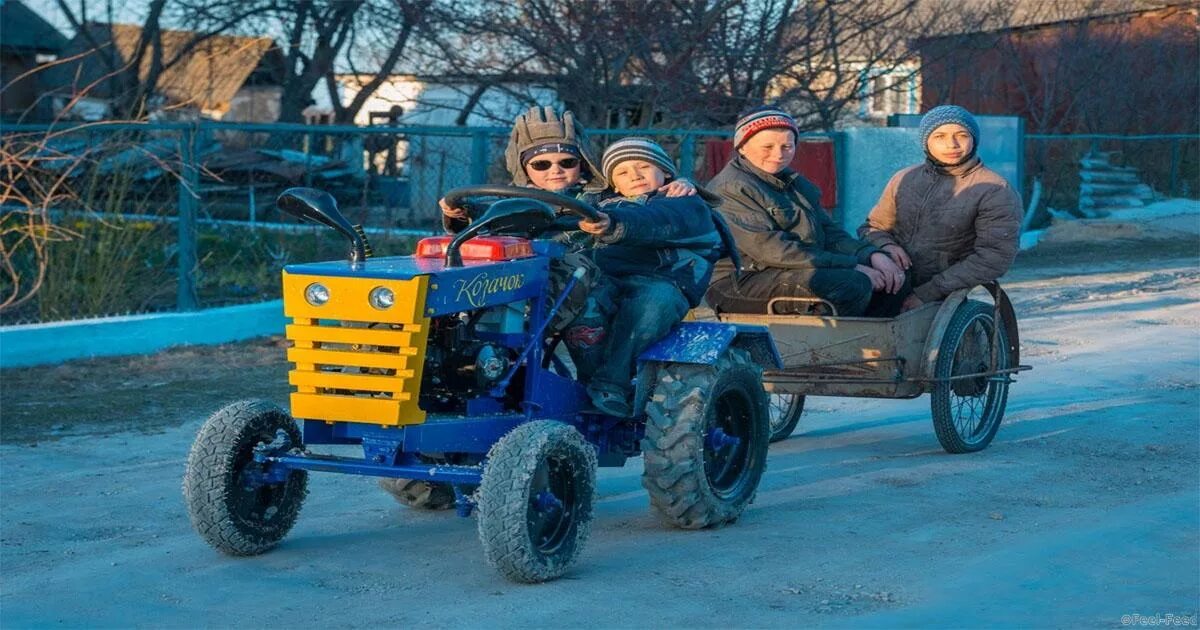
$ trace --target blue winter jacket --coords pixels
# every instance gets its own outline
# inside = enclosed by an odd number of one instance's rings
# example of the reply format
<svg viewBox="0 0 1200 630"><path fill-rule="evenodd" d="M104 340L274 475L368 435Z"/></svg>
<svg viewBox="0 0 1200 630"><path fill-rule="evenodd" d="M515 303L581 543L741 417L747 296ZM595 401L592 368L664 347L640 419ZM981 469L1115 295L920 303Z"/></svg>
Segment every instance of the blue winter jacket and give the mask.
<svg viewBox="0 0 1200 630"><path fill-rule="evenodd" d="M726 253L720 229L724 226L722 220L700 196L667 197L659 195L649 195L633 199L616 197L600 202L600 209L611 217L612 225L609 232L596 238L597 243L592 252L593 259L604 272L614 277L641 275L663 278L673 282L693 307L699 304L710 280L715 263Z"/></svg>

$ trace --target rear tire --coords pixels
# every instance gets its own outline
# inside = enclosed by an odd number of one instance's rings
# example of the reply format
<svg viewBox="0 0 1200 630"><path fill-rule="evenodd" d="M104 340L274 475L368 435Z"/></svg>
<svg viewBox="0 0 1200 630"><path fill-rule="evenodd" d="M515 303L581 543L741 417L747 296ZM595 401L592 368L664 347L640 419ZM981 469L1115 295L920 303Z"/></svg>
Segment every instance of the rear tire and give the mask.
<svg viewBox="0 0 1200 630"><path fill-rule="evenodd" d="M642 481L650 496L652 506L669 522L681 528L692 529L723 525L735 521L754 497L765 466L769 436L767 398L761 384L761 371L741 349L730 349L712 366L672 363L659 365L659 378L646 409L647 419L645 437L642 443L645 465Z"/></svg>
<svg viewBox="0 0 1200 630"><path fill-rule="evenodd" d="M769 398L769 410L770 442L772 443L784 440L791 436L798 424L805 405L805 396L794 394L771 394Z"/></svg>
<svg viewBox="0 0 1200 630"><path fill-rule="evenodd" d="M487 561L509 579L525 583L544 582L561 576L580 554L590 532L596 481L597 458L593 448L574 427L558 422L542 420L525 423L512 430L491 447L478 492L478 530Z"/></svg>
<svg viewBox="0 0 1200 630"><path fill-rule="evenodd" d="M201 428L190 452L183 484L183 493L192 525L205 541L222 553L237 556L258 555L275 546L293 527L307 493L307 471L292 469L284 483L254 486L247 482L248 477L262 468L252 460L257 444L275 442L278 431L284 431L293 447L303 448L300 432L290 416L274 404L256 400L232 403L213 414Z"/></svg>
<svg viewBox="0 0 1200 630"><path fill-rule="evenodd" d="M980 451L987 447L995 437L1004 415L1009 384L1007 374L993 376L935 382L931 392L931 414L936 436L946 452L956 454ZM996 370L1009 368L1008 343L1005 328L1001 326L996 336L996 346L992 346L993 331L996 326L992 305L970 299L960 305L954 314L940 343L934 374L937 379L989 371L992 353L996 355Z"/></svg>

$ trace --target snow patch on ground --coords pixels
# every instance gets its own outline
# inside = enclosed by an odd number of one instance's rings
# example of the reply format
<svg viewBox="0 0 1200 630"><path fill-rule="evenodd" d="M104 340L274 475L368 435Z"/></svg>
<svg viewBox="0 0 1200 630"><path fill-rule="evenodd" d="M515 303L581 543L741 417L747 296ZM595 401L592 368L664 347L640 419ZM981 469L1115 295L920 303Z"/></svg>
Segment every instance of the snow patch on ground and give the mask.
<svg viewBox="0 0 1200 630"><path fill-rule="evenodd" d="M1049 228L1028 232L1021 235L1020 250L1028 250L1040 243L1095 243L1112 241L1194 239L1200 236L1200 200L1186 199L1169 199L1142 207L1109 211L1106 217L1089 219L1056 220Z"/></svg>

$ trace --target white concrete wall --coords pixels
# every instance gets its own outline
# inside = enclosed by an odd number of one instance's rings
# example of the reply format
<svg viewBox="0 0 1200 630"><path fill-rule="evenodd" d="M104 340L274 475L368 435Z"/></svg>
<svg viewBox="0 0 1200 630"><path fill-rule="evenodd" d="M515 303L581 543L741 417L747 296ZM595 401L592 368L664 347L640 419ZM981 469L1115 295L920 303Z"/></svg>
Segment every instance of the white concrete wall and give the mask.
<svg viewBox="0 0 1200 630"><path fill-rule="evenodd" d="M840 200L842 226L852 233L863 221L878 199L891 176L899 170L922 161L924 156L920 148L916 129L859 127L844 129L843 155L842 159Z"/></svg>
<svg viewBox="0 0 1200 630"><path fill-rule="evenodd" d="M285 324L282 300L210 309L186 313L165 313L0 327L0 368L5 368L60 363L68 360L109 356L151 354L172 346L218 344L283 333Z"/></svg>

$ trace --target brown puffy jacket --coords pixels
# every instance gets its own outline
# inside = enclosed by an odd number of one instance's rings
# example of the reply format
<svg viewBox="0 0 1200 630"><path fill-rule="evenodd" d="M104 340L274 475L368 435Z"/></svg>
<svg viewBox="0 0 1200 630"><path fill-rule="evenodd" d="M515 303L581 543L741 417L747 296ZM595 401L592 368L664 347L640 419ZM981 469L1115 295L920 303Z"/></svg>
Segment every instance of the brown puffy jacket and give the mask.
<svg viewBox="0 0 1200 630"><path fill-rule="evenodd" d="M942 299L957 289L971 287L994 280L1007 272L1018 250L1022 211L1021 198L1000 175L982 165L977 157L954 167L939 167L928 162L902 170L893 176L866 220L858 229L858 235L878 247L896 243L905 249L913 263L909 271L916 296L926 302Z"/></svg>

